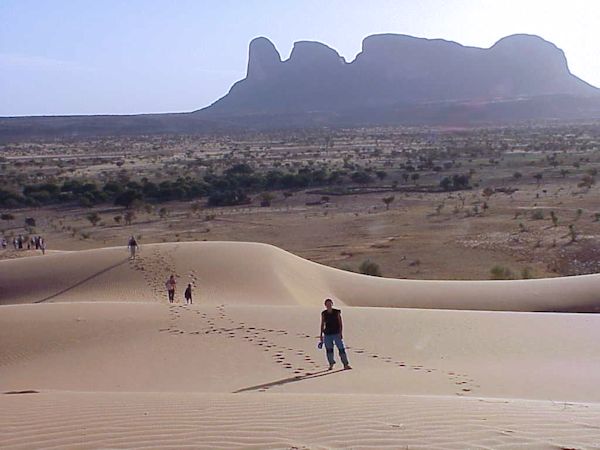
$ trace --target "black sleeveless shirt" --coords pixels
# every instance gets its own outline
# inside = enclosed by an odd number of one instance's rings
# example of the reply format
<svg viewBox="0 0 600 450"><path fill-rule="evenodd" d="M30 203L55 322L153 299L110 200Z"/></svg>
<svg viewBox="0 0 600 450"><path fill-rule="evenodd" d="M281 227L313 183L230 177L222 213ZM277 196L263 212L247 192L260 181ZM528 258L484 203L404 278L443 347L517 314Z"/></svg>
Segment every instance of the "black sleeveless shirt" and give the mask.
<svg viewBox="0 0 600 450"><path fill-rule="evenodd" d="M326 309L322 313L322 317L325 324L324 333L326 335L334 335L340 333L340 317L341 311L337 309L332 309L332 311L330 314Z"/></svg>

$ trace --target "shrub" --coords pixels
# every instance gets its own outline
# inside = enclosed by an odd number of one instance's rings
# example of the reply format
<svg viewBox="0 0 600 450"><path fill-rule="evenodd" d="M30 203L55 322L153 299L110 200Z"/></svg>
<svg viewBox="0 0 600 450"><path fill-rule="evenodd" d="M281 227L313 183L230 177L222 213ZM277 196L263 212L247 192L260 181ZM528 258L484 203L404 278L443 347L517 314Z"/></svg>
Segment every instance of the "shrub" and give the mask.
<svg viewBox="0 0 600 450"><path fill-rule="evenodd" d="M263 207L270 207L272 202L274 198L274 195L269 192L265 192L261 194L261 201L260 206Z"/></svg>
<svg viewBox="0 0 600 450"><path fill-rule="evenodd" d="M350 272L355 272L355 270L348 264L344 264L340 266L339 269Z"/></svg>
<svg viewBox="0 0 600 450"><path fill-rule="evenodd" d="M490 270L491 278L491 279L496 280L507 280L514 279L514 275L512 271L507 267L496 265Z"/></svg>
<svg viewBox="0 0 600 450"><path fill-rule="evenodd" d="M578 234L573 224L571 224L567 227L569 228L569 233L570 241L571 243L576 242L578 235Z"/></svg>
<svg viewBox="0 0 600 450"><path fill-rule="evenodd" d="M531 268L527 267L526 267L522 269L521 273L521 277L524 279L529 279L533 278L533 272Z"/></svg>
<svg viewBox="0 0 600 450"><path fill-rule="evenodd" d="M351 174L351 180L356 183L363 184L367 184L373 181L372 177L366 172L362 171L358 171Z"/></svg>
<svg viewBox="0 0 600 450"><path fill-rule="evenodd" d="M124 220L127 225L131 225L132 222L135 218L135 214L133 211L129 210L125 212L124 216Z"/></svg>
<svg viewBox="0 0 600 450"><path fill-rule="evenodd" d="M388 196L390 197L386 197L382 198L383 203L386 205L386 210L389 210L390 204L394 201L395 197L393 196Z"/></svg>
<svg viewBox="0 0 600 450"><path fill-rule="evenodd" d="M191 209L194 214L196 214L201 210L201 206L200 202L193 202L191 205Z"/></svg>
<svg viewBox="0 0 600 450"><path fill-rule="evenodd" d="M208 206L231 206L247 204L251 203L251 200L247 194L243 191L239 189L231 190L216 192L210 195L208 201Z"/></svg>
<svg viewBox="0 0 600 450"><path fill-rule="evenodd" d="M369 259L367 259L360 264L359 269L359 273L374 276L381 277L382 275L379 265Z"/></svg>
<svg viewBox="0 0 600 450"><path fill-rule="evenodd" d="M378 179L381 181L387 177L387 172L380 170L378 171L375 172L375 173Z"/></svg>
<svg viewBox="0 0 600 450"><path fill-rule="evenodd" d="M96 212L95 212L88 214L86 217L91 224L95 227L101 219L101 216Z"/></svg>
<svg viewBox="0 0 600 450"><path fill-rule="evenodd" d="M114 201L115 205L122 206L129 209L135 202L142 199L142 193L129 189L117 195Z"/></svg>
<svg viewBox="0 0 600 450"><path fill-rule="evenodd" d="M532 220L543 220L544 218L544 214L542 210L538 209L537 209L532 212Z"/></svg>
<svg viewBox="0 0 600 450"><path fill-rule="evenodd" d="M469 175L461 175L455 174L451 177L444 177L440 182L440 186L443 190L448 191L468 189L470 188L470 179Z"/></svg>

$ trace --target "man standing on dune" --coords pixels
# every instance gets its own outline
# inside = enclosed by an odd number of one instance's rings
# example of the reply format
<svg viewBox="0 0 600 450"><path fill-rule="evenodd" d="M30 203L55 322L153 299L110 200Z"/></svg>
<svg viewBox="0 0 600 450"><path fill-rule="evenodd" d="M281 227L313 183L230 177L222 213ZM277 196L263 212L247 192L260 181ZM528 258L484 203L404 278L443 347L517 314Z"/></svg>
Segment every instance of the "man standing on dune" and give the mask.
<svg viewBox="0 0 600 450"><path fill-rule="evenodd" d="M343 341L343 324L340 309L333 309L333 300L327 298L324 303L326 308L321 314L320 341L321 345L324 343L326 349L327 359L329 363L329 370L332 370L335 363L334 354L334 344L337 346L341 360L346 370L351 368L349 364Z"/></svg>

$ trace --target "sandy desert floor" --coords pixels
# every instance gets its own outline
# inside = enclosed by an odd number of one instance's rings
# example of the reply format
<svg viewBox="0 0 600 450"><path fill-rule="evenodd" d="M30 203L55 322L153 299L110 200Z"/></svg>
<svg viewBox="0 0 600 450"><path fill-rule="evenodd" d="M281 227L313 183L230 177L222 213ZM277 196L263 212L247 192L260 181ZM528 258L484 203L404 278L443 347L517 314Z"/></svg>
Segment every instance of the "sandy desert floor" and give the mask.
<svg viewBox="0 0 600 450"><path fill-rule="evenodd" d="M210 242L144 245L137 261L129 261L124 247L68 252L0 261L0 443L3 448L383 448L600 448L600 316L576 311L595 311L599 305L600 276L510 281L427 281L382 279L342 271L310 262L266 244ZM324 352L316 348L321 305L324 297L332 296L344 314L344 336L353 370L327 370ZM178 303L167 303L163 284L171 272L178 276ZM194 305L183 305L181 293L189 281L195 286Z"/></svg>

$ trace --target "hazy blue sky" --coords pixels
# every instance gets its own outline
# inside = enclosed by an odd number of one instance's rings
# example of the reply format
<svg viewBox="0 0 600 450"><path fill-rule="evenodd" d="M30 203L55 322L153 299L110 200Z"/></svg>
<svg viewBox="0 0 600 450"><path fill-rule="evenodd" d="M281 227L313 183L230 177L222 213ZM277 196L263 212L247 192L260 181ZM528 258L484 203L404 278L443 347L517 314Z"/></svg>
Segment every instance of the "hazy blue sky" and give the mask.
<svg viewBox="0 0 600 450"><path fill-rule="evenodd" d="M123 113L189 111L208 105L226 93L233 82L244 77L247 60L247 45L252 38L262 35L272 40L284 58L289 56L293 42L299 40L319 40L336 49L350 62L359 51L362 39L369 34L388 32L454 40L466 45L488 47L505 35L517 33L537 34L553 42L565 51L572 72L596 86L600 86L600 0L363 0L196 0L0 0L0 115Z"/></svg>

